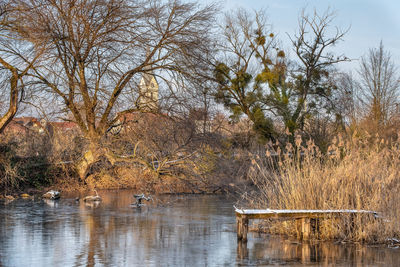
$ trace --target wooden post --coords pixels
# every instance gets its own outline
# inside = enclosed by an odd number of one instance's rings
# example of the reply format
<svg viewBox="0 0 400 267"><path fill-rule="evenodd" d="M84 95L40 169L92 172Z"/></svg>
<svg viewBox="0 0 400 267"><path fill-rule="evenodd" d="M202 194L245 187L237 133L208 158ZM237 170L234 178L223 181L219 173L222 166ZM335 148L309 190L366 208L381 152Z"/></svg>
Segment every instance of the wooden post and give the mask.
<svg viewBox="0 0 400 267"><path fill-rule="evenodd" d="M320 234L320 219L318 218L311 218L310 221L310 226L311 234L313 237L314 238L319 238Z"/></svg>
<svg viewBox="0 0 400 267"><path fill-rule="evenodd" d="M241 227L242 222L242 218L238 216L236 217L237 227L237 238L238 240L242 240L243 236L242 231L242 225Z"/></svg>
<svg viewBox="0 0 400 267"><path fill-rule="evenodd" d="M309 240L310 238L311 226L310 222L310 218L303 218L302 221L303 236L303 240Z"/></svg>
<svg viewBox="0 0 400 267"><path fill-rule="evenodd" d="M297 237L300 240L309 240L311 227L310 222L310 218L298 218L300 219L296 219Z"/></svg>
<svg viewBox="0 0 400 267"><path fill-rule="evenodd" d="M242 230L243 236L242 240L246 242L247 240L248 226L249 218L248 220L247 216L243 216L242 223Z"/></svg>
<svg viewBox="0 0 400 267"><path fill-rule="evenodd" d="M247 241L248 225L248 221L249 221L245 214L240 216L241 217L237 216L237 236L238 240L245 241L243 242Z"/></svg>

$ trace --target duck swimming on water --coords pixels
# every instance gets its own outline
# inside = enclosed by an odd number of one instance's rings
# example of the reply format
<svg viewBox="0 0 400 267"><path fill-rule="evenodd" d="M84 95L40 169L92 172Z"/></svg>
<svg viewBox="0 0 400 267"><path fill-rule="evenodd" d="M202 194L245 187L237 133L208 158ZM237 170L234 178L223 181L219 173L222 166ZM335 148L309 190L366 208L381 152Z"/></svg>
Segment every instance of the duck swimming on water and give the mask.
<svg viewBox="0 0 400 267"><path fill-rule="evenodd" d="M60 193L59 191L51 190L46 193L42 195L42 198L46 199L55 200L60 198Z"/></svg>
<svg viewBox="0 0 400 267"><path fill-rule="evenodd" d="M142 199L143 200L149 201L152 200L151 196L146 197L144 194L139 194L141 195L134 194L133 196L136 200L136 202L131 204L131 206L138 207L140 207L146 205L142 203Z"/></svg>

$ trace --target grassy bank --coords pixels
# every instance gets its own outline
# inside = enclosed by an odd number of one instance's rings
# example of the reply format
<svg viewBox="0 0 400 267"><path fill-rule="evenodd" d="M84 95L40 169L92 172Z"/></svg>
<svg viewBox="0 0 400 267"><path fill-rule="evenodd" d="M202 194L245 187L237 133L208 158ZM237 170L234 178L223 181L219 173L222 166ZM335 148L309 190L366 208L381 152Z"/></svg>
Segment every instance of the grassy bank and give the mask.
<svg viewBox="0 0 400 267"><path fill-rule="evenodd" d="M398 238L400 234L400 142L389 143L378 138L351 139L347 142L338 137L330 148L328 156L321 154L311 141L301 147L302 140L297 139L298 149L289 146L283 155L279 150L275 151L280 156L274 156L270 149L266 153L266 157L254 157L251 173L252 179L259 190L259 195L247 197L253 206L259 208L284 209L344 209L371 210L379 212L384 218L378 220L360 216L356 218L353 224L349 218L330 219L322 222L320 239L335 239L373 243L383 243L392 238ZM269 222L268 230L277 233L294 233L294 224L290 222Z"/></svg>

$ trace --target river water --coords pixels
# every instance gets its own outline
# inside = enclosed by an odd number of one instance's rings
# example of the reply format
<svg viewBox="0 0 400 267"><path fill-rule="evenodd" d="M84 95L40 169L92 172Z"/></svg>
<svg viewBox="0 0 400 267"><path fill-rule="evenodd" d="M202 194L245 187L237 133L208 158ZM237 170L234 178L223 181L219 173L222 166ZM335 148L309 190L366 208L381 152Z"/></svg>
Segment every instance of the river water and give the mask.
<svg viewBox="0 0 400 267"><path fill-rule="evenodd" d="M235 201L224 196L157 196L144 207L137 209L130 206L133 201L131 190L117 192L99 192L104 201L97 205L90 205L83 202L76 202L72 196L56 201L32 200L18 199L10 203L0 202L0 266L191 266L259 266L282 265L298 266L302 265L315 266L400 266L400 249L337 244L332 242L304 243L282 237L250 233L248 243L237 243L234 212L232 206Z"/></svg>

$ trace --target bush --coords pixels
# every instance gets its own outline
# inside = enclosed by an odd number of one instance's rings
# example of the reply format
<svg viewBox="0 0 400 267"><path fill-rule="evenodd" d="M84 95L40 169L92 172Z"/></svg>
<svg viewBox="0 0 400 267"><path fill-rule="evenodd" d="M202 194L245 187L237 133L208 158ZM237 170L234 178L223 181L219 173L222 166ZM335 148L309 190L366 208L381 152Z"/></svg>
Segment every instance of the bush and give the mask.
<svg viewBox="0 0 400 267"><path fill-rule="evenodd" d="M13 148L13 144L1 144L0 147L0 189L6 193L8 193L14 190L19 188L22 182L24 181L23 176L20 175L18 169L19 169L19 165L14 156Z"/></svg>

